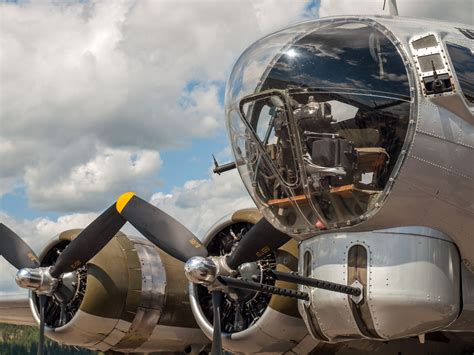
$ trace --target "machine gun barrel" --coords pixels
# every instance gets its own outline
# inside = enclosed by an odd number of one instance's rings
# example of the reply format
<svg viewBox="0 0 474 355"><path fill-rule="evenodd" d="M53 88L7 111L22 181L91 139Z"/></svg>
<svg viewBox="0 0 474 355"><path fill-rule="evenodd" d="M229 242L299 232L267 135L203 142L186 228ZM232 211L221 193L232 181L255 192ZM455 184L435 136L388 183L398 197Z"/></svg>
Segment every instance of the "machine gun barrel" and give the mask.
<svg viewBox="0 0 474 355"><path fill-rule="evenodd" d="M230 287L272 294L299 299L306 301L310 300L309 299L309 295L307 293L284 288L280 288L272 285L264 284L236 279L232 277L220 276L219 275L218 280L223 284Z"/></svg>
<svg viewBox="0 0 474 355"><path fill-rule="evenodd" d="M212 155L213 159L214 167L213 171L214 173L219 175L224 172L235 169L237 167L236 162L231 162L220 165L219 164L216 159L214 155Z"/></svg>
<svg viewBox="0 0 474 355"><path fill-rule="evenodd" d="M330 282L313 278L304 277L293 273L289 273L281 272L273 270L269 270L269 272L274 279L308 286L317 288L324 289L335 292L342 293L354 296L361 296L361 289L356 287Z"/></svg>
<svg viewBox="0 0 474 355"><path fill-rule="evenodd" d="M219 175L224 172L235 169L236 167L236 163L234 162L230 162L225 164L220 165L216 165L214 169L213 168L213 172Z"/></svg>

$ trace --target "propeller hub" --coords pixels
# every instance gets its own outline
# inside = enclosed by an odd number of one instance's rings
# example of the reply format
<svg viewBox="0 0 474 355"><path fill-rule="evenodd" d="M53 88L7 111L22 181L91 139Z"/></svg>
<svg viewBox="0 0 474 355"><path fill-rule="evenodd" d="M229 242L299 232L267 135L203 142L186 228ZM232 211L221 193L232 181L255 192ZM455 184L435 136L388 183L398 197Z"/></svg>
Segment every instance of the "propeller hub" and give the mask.
<svg viewBox="0 0 474 355"><path fill-rule="evenodd" d="M216 265L213 260L203 257L197 256L189 259L186 263L184 268L185 270L185 274L189 281L198 284L208 285L212 284L216 280L218 273L218 269Z"/></svg>
<svg viewBox="0 0 474 355"><path fill-rule="evenodd" d="M59 280L51 276L50 271L50 267L40 267L38 268L23 268L18 271L15 278L17 285L23 288L30 289L34 291L40 295L51 295L57 286Z"/></svg>
<svg viewBox="0 0 474 355"><path fill-rule="evenodd" d="M62 303L68 303L75 296L79 282L79 277L78 272L75 271L63 274L60 278L61 280L58 286L55 291L54 295L56 299Z"/></svg>

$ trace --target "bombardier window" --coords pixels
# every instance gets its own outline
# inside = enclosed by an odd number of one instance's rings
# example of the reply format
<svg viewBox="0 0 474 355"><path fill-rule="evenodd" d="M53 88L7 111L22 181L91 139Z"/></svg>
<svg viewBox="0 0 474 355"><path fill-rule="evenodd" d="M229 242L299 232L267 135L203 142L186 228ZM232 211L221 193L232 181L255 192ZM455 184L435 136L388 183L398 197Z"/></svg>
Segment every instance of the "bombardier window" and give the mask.
<svg viewBox="0 0 474 355"><path fill-rule="evenodd" d="M268 205L281 207L289 204L288 191L281 186L290 184L294 186L292 200L300 199L299 208L309 219L314 218L301 201L308 201L302 197L303 188L297 186L299 169L295 162L294 146L291 137L301 137L304 168L308 180L312 203L318 207L325 219L331 223L344 223L372 208L378 195L384 188L401 151L405 137L410 103L406 100L394 97L380 96L366 93L330 92L321 91L316 88L308 88L304 90L290 90L287 99L288 107L269 108L273 93L264 99L259 94L257 100L245 99L242 112L249 125L253 127L256 136L261 141L268 156L266 160L259 158L252 164L255 173L253 182L260 199L265 201ZM287 117L292 117L297 133L287 129L293 125Z"/></svg>
<svg viewBox="0 0 474 355"><path fill-rule="evenodd" d="M462 91L465 97L470 103L474 103L474 58L473 54L469 48L464 47L447 42L446 44L448 52L451 58L452 63L458 79Z"/></svg>

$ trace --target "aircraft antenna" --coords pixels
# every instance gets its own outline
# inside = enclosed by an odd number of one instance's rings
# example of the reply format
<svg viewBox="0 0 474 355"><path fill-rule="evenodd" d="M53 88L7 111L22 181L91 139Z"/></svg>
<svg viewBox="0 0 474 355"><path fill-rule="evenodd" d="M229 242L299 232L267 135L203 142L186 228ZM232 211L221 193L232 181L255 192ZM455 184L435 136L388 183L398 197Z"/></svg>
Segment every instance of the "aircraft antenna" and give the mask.
<svg viewBox="0 0 474 355"><path fill-rule="evenodd" d="M392 16L399 16L398 12L397 3L396 5L396 0L388 0L389 4L389 14ZM387 0L384 0L383 11L385 8L385 7Z"/></svg>

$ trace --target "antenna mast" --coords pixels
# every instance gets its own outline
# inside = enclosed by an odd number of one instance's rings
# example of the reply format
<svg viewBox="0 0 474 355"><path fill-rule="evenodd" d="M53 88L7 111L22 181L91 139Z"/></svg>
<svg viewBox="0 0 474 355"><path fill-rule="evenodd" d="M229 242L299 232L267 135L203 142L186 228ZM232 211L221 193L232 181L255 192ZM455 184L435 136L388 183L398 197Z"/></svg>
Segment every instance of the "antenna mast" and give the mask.
<svg viewBox="0 0 474 355"><path fill-rule="evenodd" d="M392 16L398 16L398 10L396 2L396 0L388 0L389 4L389 14ZM385 8L385 7L387 0L384 0L383 11Z"/></svg>

